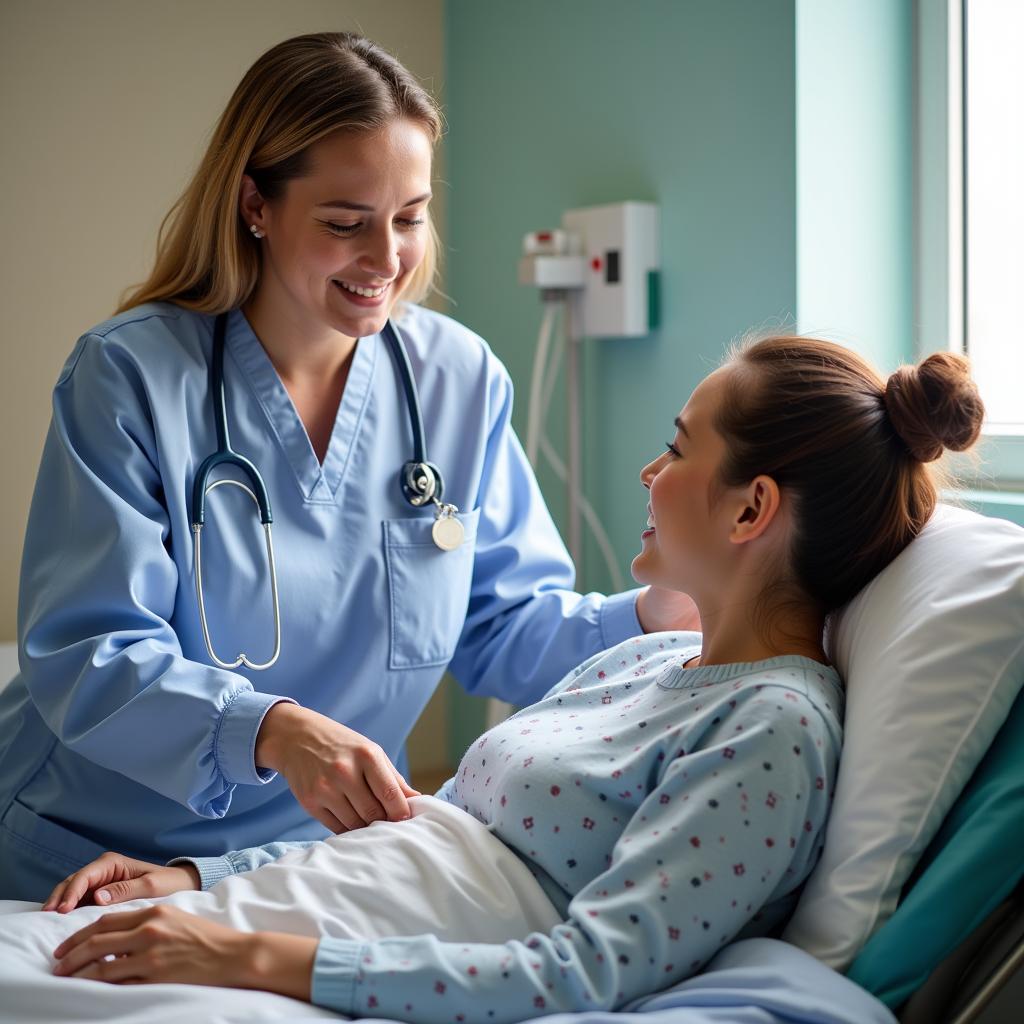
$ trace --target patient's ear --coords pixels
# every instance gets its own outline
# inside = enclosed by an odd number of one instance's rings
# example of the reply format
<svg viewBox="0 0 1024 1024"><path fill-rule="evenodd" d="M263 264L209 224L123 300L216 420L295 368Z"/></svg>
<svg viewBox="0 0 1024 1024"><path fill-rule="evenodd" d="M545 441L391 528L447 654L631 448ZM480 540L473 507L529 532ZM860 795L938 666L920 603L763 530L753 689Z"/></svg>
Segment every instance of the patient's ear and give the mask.
<svg viewBox="0 0 1024 1024"><path fill-rule="evenodd" d="M758 475L739 494L733 503L734 517L730 527L729 541L736 544L746 543L761 537L779 514L781 499L779 487L774 479L766 475Z"/></svg>

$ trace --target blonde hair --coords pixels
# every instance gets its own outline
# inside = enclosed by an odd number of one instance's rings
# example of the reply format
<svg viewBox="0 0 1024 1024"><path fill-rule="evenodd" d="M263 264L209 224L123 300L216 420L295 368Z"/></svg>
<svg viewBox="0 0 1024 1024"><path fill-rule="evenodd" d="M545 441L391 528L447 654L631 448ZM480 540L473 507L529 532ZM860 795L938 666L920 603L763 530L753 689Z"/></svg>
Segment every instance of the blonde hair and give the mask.
<svg viewBox="0 0 1024 1024"><path fill-rule="evenodd" d="M314 33L287 39L264 53L245 74L219 120L206 151L191 181L160 223L155 264L146 281L125 290L115 314L151 301L171 301L197 312L218 313L243 305L258 285L260 262L259 244L241 220L238 204L243 173L251 176L264 200L280 198L289 181L309 172L311 145L336 131L378 131L395 119L409 119L422 127L433 145L441 135L443 122L434 100L401 63L374 43L355 33ZM423 260L407 278L397 298L418 303L431 291L439 263L439 239L428 217L428 239Z"/></svg>

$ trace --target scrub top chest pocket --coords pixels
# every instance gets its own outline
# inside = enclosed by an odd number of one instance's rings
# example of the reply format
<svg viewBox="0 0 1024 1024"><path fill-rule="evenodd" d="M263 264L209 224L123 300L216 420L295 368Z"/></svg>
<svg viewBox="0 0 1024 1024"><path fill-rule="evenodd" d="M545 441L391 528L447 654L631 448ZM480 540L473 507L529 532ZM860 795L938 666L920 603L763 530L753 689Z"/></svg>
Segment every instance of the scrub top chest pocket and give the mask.
<svg viewBox="0 0 1024 1024"><path fill-rule="evenodd" d="M466 533L462 542L455 550L443 551L435 544L432 534L435 518L431 515L383 521L384 540L389 592L390 632L389 668L395 670L445 665L452 659L463 627L471 589L477 528L480 508L455 514Z"/></svg>

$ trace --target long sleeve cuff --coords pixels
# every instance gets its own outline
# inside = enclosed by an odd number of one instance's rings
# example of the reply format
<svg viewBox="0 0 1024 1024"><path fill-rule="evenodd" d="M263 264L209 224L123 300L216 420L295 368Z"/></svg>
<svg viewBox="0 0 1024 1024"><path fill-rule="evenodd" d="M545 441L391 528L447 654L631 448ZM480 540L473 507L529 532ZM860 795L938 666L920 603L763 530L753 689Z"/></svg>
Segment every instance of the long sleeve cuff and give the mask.
<svg viewBox="0 0 1024 1024"><path fill-rule="evenodd" d="M348 1015L354 1015L356 981L361 952L364 944L356 940L336 938L322 938L318 944L313 966L310 1001L314 1004Z"/></svg>
<svg viewBox="0 0 1024 1024"><path fill-rule="evenodd" d="M223 711L214 744L215 755L220 772L229 784L261 785L271 781L278 774L271 769L259 768L255 765L255 751L256 739L263 719L272 706L280 702L298 703L289 698L261 693L246 689L234 694Z"/></svg>
<svg viewBox="0 0 1024 1024"><path fill-rule="evenodd" d="M204 892L221 880L235 873L234 869L228 857L217 857L197 858L181 856L168 861L165 866L173 866L183 863L193 864L200 876L200 887Z"/></svg>
<svg viewBox="0 0 1024 1024"><path fill-rule="evenodd" d="M625 640L643 634L643 629L639 621L636 610L636 601L643 588L638 588L608 596L600 608L600 627L603 643L606 649L612 647Z"/></svg>

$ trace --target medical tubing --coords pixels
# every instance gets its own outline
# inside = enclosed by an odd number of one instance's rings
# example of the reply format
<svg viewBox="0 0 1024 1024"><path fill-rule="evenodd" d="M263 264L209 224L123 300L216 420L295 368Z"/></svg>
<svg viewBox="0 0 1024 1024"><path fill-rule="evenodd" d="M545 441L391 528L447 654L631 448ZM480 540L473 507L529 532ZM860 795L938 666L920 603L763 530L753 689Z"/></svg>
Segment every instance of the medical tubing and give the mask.
<svg viewBox="0 0 1024 1024"><path fill-rule="evenodd" d="M542 392L544 385L553 326L559 305L565 300L544 298L545 309L536 346L531 376L526 443L526 452L529 463L536 468L539 444L547 407L542 398Z"/></svg>
<svg viewBox="0 0 1024 1024"><path fill-rule="evenodd" d="M413 437L414 461L421 464L427 463L422 416L417 398L411 369L405 349L401 343L396 329L390 320L385 323L382 333L390 348L398 369L405 395L409 421Z"/></svg>
<svg viewBox="0 0 1024 1024"><path fill-rule="evenodd" d="M202 461L193 480L191 511L193 528L204 525L206 493L215 485L206 486L211 471L221 464L234 465L247 476L252 484L261 522L265 525L273 521L271 506L264 481L253 463L245 457L231 449L226 415L224 375L223 369L227 313L220 313L215 323L210 375L210 387L215 409L215 423L218 445L217 449Z"/></svg>
<svg viewBox="0 0 1024 1024"><path fill-rule="evenodd" d="M212 359L211 390L214 404L217 452L231 452L229 433L226 411L224 374L223 370L226 326L226 315L218 315L215 325Z"/></svg>
<svg viewBox="0 0 1024 1024"><path fill-rule="evenodd" d="M576 337L572 324L573 305L567 302L563 324L564 347L566 354L566 395L568 486L567 528L569 549L575 564L580 567L583 563L583 551L580 502L582 483L582 454L579 367L580 363L580 339Z"/></svg>
<svg viewBox="0 0 1024 1024"><path fill-rule="evenodd" d="M553 346L550 366L546 365L555 315L565 298L554 300L545 299L545 312L538 339L531 379L530 404L528 420L527 456L532 466L537 467L537 446L562 483L568 484L568 469L543 432L561 362L562 347ZM625 581L618 565L613 547L596 511L578 486L574 490L580 510L590 528L607 566L614 589L618 592L624 589ZM538 392L543 395L537 409Z"/></svg>
<svg viewBox="0 0 1024 1024"><path fill-rule="evenodd" d="M595 510L587 498L577 488L576 493L582 515L590 527L608 568L614 590L620 592L625 589L625 582L616 561L615 552L608 536ZM568 482L567 468L551 444L547 436L541 438L541 450L553 470L564 483Z"/></svg>

